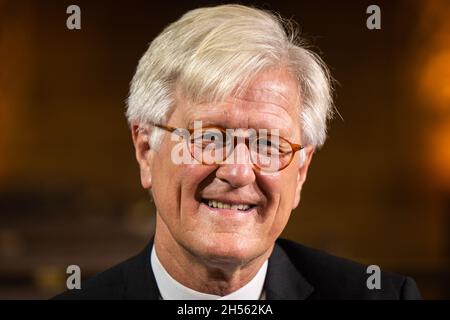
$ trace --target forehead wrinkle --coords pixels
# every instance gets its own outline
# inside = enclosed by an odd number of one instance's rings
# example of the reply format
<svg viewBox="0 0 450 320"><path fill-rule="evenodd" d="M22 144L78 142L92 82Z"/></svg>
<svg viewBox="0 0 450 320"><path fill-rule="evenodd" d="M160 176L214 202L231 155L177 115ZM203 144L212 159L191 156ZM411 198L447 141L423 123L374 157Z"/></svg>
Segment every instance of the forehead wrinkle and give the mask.
<svg viewBox="0 0 450 320"><path fill-rule="evenodd" d="M290 113L290 105L286 105L275 103L270 102L252 101L248 101L244 99L238 99L244 102L239 105L239 112L244 113L247 123L251 123L247 127L274 129L278 129L283 132L290 133L289 129L295 124L295 120L297 117L296 113ZM250 117L249 114L253 108L260 115L269 115L274 118L268 119L262 118L258 118L260 119ZM254 123L255 120L258 120L264 124L263 127L259 124ZM279 121L279 124L275 126L273 125ZM237 97L232 100L236 101ZM277 110L273 110L275 106Z"/></svg>
<svg viewBox="0 0 450 320"><path fill-rule="evenodd" d="M254 108L249 108L244 106L245 102L251 105L254 104L263 104L259 106L254 107L258 110L258 111L271 114L278 115L278 112L268 112L267 110L269 105L276 106L274 107L280 108L290 116L292 116L289 112L288 110L291 105L292 104L288 103L286 105L273 101L269 101L260 99L244 98L239 98L235 97L231 100L234 102L229 101L227 102L232 104L233 105L240 105L241 108L245 108L245 112L249 110L247 109L252 109ZM240 103L236 103L237 100L241 101Z"/></svg>
<svg viewBox="0 0 450 320"><path fill-rule="evenodd" d="M293 108L291 104L284 105L283 102L288 102L285 96L280 104L267 101L255 100L250 96L250 101L245 98L239 98L235 96L231 96L221 103L217 104L184 104L185 118L188 125L193 128L194 121L201 120L204 127L209 125L230 128L279 129L281 134L286 137L294 138L295 127L295 121L299 115L293 109L299 109L295 104ZM263 91L273 97L273 91L268 89L260 90L258 88L250 91L262 93ZM277 97L283 96L279 94Z"/></svg>
<svg viewBox="0 0 450 320"><path fill-rule="evenodd" d="M272 88L263 88L255 89L249 88L244 92L240 91L233 95L232 100L240 100L250 102L272 104L280 107L285 108L293 103L286 95L279 91Z"/></svg>
<svg viewBox="0 0 450 320"><path fill-rule="evenodd" d="M186 118L188 121L188 126L193 126L195 120L196 121L202 121L202 125L216 124L215 123L211 117L211 116L215 116L221 118L222 118L227 115L226 114L226 110L224 109L216 110L212 110L212 108L201 108L207 106L197 106L197 108L201 107L200 111L199 109L195 109L195 110L192 108L187 110L186 114ZM204 117L207 116L207 118Z"/></svg>
<svg viewBox="0 0 450 320"><path fill-rule="evenodd" d="M226 104L218 106L221 110L210 110L206 105L200 106L200 109L192 110L188 110L189 115L187 118L189 127L193 128L194 121L201 120L204 127L210 125L233 129L243 128L264 129L278 129L281 135L287 138L294 138L295 126L294 120L283 107L276 107L285 110L282 112L273 111L266 107L258 113L259 117L253 117L249 115L248 109L241 106L234 107ZM283 112L287 117L282 116ZM193 115L193 119L188 117Z"/></svg>
<svg viewBox="0 0 450 320"><path fill-rule="evenodd" d="M282 104L277 103L272 101L259 99L243 98L234 98L245 102L254 103L261 103L273 105L279 107L283 109L286 109L286 107Z"/></svg>
<svg viewBox="0 0 450 320"><path fill-rule="evenodd" d="M277 100L280 98L288 105L296 102L299 97L299 88L294 79L290 75L288 78L280 79L280 74L268 78L263 75L262 79L258 78L252 83L246 86L239 85L235 90L233 96L251 101L266 101L270 103L274 103L274 99Z"/></svg>
<svg viewBox="0 0 450 320"><path fill-rule="evenodd" d="M186 112L186 118L190 120L189 123L191 123L195 120L197 120L205 115L210 116L217 116L226 122L234 115L241 113L248 114L249 109L253 109L259 113L269 114L277 117L284 121L284 120L280 115L279 111L271 111L269 105L282 109L287 116L292 116L288 111L286 106L280 104L262 101L251 101L240 99L243 102L237 103L236 99L233 99L233 101L226 101L221 104L213 106L209 105L198 105L193 108L189 108ZM248 104L251 104L250 108ZM210 119L205 119L206 121Z"/></svg>

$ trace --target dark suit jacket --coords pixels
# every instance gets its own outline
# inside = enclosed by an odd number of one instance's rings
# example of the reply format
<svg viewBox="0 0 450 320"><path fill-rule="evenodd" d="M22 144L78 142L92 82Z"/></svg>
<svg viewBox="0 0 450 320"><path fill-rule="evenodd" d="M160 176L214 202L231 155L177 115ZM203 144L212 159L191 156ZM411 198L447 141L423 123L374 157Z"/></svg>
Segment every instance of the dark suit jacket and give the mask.
<svg viewBox="0 0 450 320"><path fill-rule="evenodd" d="M277 239L273 252L269 259L268 269L264 287L267 300L284 299L408 299L422 299L414 280L408 277L382 272L381 277L381 289L368 290L366 283L367 278L371 275L366 273L366 267L362 265L283 239ZM101 273L82 284L81 289L67 291L55 297L57 299L159 299L159 292L151 266L150 258L153 242L151 241L141 253L116 266Z"/></svg>

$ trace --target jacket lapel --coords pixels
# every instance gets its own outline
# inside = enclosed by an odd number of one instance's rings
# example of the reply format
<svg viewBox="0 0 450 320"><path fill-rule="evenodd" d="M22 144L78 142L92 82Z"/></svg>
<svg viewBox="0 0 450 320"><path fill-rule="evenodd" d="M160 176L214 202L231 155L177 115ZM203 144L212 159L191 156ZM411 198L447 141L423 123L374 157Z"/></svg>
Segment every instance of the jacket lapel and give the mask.
<svg viewBox="0 0 450 320"><path fill-rule="evenodd" d="M294 265L284 250L276 243L273 251L269 259L267 275L264 287L266 298L268 300L303 300L309 297L314 290L314 289L301 274Z"/></svg>
<svg viewBox="0 0 450 320"><path fill-rule="evenodd" d="M153 240L152 238L146 248L134 258L134 262L126 272L125 276L126 278L126 285L124 295L125 299L150 300L155 300L159 299L159 292L153 272L151 266L151 252L153 245Z"/></svg>

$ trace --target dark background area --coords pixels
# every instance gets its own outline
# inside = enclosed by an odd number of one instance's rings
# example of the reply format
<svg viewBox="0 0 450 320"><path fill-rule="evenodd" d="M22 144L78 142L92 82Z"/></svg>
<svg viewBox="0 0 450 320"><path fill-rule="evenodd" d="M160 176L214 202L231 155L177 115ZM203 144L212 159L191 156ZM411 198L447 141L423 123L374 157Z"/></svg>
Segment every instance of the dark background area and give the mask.
<svg viewBox="0 0 450 320"><path fill-rule="evenodd" d="M80 265L84 279L140 251L152 235L154 224L154 208L140 182L132 144L124 113L128 87L139 59L153 38L168 24L190 9L213 4L209 1L24 1L0 0L0 298L48 298L64 289L67 265ZM444 0L426 1L305 1L240 1L279 12L283 17L297 20L305 36L330 67L337 84L335 101L340 114L331 123L327 143L315 156L302 195L302 202L293 214L283 236L359 262L379 265L381 269L413 276L426 299L450 299L450 2ZM366 8L373 3L381 7L381 30L368 30ZM81 7L81 30L68 30L66 9L71 3Z"/></svg>

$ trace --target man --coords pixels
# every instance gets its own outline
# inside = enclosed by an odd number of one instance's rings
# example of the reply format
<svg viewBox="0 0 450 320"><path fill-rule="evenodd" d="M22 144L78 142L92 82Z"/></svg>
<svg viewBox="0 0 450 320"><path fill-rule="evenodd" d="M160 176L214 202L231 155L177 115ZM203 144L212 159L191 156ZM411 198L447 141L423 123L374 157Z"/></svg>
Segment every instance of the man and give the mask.
<svg viewBox="0 0 450 320"><path fill-rule="evenodd" d="M303 47L291 25L272 13L238 5L225 5L192 10L170 25L154 40L140 61L131 85L127 113L140 170L141 183L153 198L157 212L155 237L142 253L84 283L81 289L64 293L58 298L93 299L411 299L421 298L413 279L397 275L381 273L380 289L368 288L366 267L278 238L285 227L292 211L299 205L301 191L313 153L325 142L327 121L332 115L332 93L328 71L321 59Z"/></svg>

